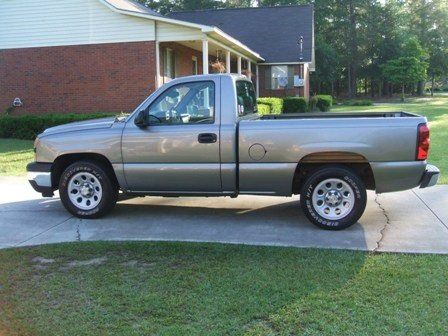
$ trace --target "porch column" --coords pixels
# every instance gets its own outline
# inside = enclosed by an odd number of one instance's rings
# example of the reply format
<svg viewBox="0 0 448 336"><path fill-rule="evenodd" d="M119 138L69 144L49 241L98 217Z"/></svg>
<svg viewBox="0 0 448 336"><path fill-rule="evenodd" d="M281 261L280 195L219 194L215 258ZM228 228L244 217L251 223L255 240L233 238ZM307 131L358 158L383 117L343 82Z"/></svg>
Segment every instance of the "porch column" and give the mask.
<svg viewBox="0 0 448 336"><path fill-rule="evenodd" d="M256 69L256 97L259 98L259 69L258 64L255 65Z"/></svg>
<svg viewBox="0 0 448 336"><path fill-rule="evenodd" d="M226 51L226 73L231 73L231 61L230 57L231 57L230 51Z"/></svg>
<svg viewBox="0 0 448 336"><path fill-rule="evenodd" d="M209 73L209 64L208 45L208 40L204 39L203 41L202 39L202 47L203 73L204 75Z"/></svg>
<svg viewBox="0 0 448 336"><path fill-rule="evenodd" d="M239 55L237 58L237 71L238 75L241 75L242 71L241 70L241 58Z"/></svg>
<svg viewBox="0 0 448 336"><path fill-rule="evenodd" d="M251 72L251 62L248 58L247 60L247 68L248 72Z"/></svg>
<svg viewBox="0 0 448 336"><path fill-rule="evenodd" d="M160 71L160 48L159 43L160 42L156 41L155 49L156 57L156 83L155 87L157 90L160 86L160 80L161 76Z"/></svg>

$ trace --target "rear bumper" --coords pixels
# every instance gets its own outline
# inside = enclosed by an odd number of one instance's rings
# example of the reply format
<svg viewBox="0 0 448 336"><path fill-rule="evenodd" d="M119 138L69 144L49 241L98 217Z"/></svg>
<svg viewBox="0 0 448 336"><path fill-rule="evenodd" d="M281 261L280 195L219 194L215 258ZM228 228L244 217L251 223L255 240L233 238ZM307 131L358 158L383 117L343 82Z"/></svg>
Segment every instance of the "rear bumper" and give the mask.
<svg viewBox="0 0 448 336"><path fill-rule="evenodd" d="M27 172L28 180L31 185L36 191L40 193L45 197L52 197L54 189L52 186L51 171L52 163L46 163L32 162L27 165Z"/></svg>
<svg viewBox="0 0 448 336"><path fill-rule="evenodd" d="M420 183L420 188L425 188L433 186L437 183L440 175L440 171L436 166L428 164L424 173L422 179Z"/></svg>

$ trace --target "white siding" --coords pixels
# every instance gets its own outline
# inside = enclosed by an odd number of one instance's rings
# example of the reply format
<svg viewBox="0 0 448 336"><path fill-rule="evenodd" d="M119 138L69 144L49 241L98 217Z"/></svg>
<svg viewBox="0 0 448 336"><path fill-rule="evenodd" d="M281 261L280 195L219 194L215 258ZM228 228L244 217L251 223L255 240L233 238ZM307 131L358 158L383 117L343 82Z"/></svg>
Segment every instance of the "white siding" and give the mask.
<svg viewBox="0 0 448 336"><path fill-rule="evenodd" d="M185 27L179 25L171 24L163 22L157 22L157 36L158 40L162 42L169 41L181 41L196 40L200 40L204 37L200 29Z"/></svg>
<svg viewBox="0 0 448 336"><path fill-rule="evenodd" d="M154 32L154 20L120 14L112 10L98 0L42 0L38 1L32 0L0 0L0 49L52 46L142 41L150 41L155 39Z"/></svg>

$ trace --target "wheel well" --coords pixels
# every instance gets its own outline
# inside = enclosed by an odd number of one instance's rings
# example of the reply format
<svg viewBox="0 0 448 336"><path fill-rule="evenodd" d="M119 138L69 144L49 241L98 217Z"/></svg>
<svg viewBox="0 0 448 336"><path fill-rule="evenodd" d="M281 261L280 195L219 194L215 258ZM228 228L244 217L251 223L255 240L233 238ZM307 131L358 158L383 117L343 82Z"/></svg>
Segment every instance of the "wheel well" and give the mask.
<svg viewBox="0 0 448 336"><path fill-rule="evenodd" d="M118 188L119 184L114 171L112 165L108 159L104 155L93 153L78 153L74 154L68 154L62 155L56 158L52 166L52 186L57 189L59 182L60 178L65 169L70 165L78 161L88 161L100 165L110 177L115 186Z"/></svg>
<svg viewBox="0 0 448 336"><path fill-rule="evenodd" d="M324 166L337 164L346 167L351 170L361 178L365 184L367 190L375 190L375 182L373 172L367 159L361 155L349 152L322 152L318 153L314 153L306 156L301 159L296 168L293 180L293 194L299 194L302 186L308 176L318 169Z"/></svg>

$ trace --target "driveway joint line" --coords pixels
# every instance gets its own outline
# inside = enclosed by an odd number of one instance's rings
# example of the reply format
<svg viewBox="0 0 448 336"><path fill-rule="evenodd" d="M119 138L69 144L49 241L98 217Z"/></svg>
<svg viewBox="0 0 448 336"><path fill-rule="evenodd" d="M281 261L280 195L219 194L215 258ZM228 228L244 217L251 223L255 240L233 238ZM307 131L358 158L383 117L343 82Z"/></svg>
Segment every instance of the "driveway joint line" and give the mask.
<svg viewBox="0 0 448 336"><path fill-rule="evenodd" d="M381 246L383 240L385 236L385 233L387 226L391 224L389 215L388 214L386 210L380 202L378 198L379 198L379 194L376 194L374 200L377 204L382 213L386 220L386 222L382 229L379 231L380 235L380 237L376 244L375 249L374 247L373 252L378 252L378 251Z"/></svg>
<svg viewBox="0 0 448 336"><path fill-rule="evenodd" d="M413 190L412 191L416 196L427 208L438 220L447 230L448 228L448 224L445 224L443 221L423 199Z"/></svg>
<svg viewBox="0 0 448 336"><path fill-rule="evenodd" d="M15 247L19 246L35 238L40 236L45 233L67 222L68 221L74 217L72 216L69 217L61 222L54 225L35 235L20 242L16 244L14 244Z"/></svg>

